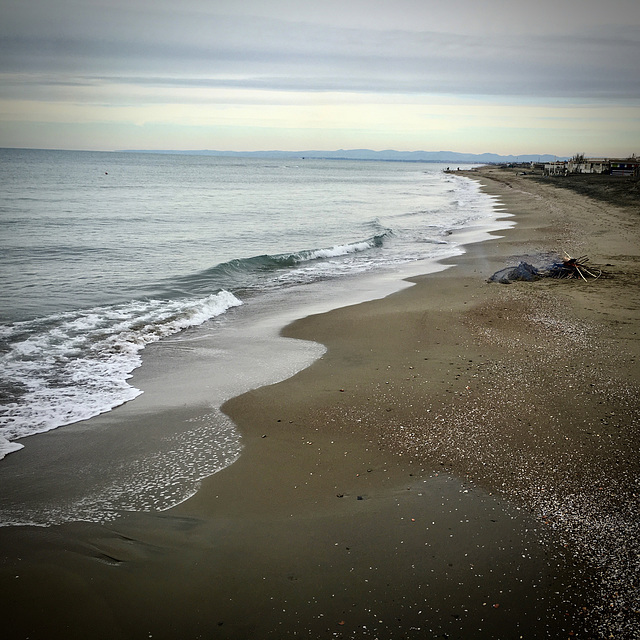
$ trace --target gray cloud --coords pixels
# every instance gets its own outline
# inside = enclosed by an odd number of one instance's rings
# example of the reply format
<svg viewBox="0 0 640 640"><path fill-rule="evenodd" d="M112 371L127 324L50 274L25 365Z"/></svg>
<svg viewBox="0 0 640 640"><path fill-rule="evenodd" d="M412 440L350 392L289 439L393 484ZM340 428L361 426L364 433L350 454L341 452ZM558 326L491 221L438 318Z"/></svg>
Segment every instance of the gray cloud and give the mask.
<svg viewBox="0 0 640 640"><path fill-rule="evenodd" d="M431 29L425 19L425 28L399 29L345 27L324 23L292 22L279 18L263 18L215 13L202 8L211 5L191 2L170 12L164 3L139 2L132 8L123 3L63 1L59 2L11 2L0 30L0 71L18 78L14 83L4 83L0 93L6 97L63 86L72 91L74 87L110 83L161 87L211 87L298 91L347 91L397 93L431 93L549 97L640 98L640 74L637 63L640 41L639 24L609 25L549 35L474 30L464 34Z"/></svg>

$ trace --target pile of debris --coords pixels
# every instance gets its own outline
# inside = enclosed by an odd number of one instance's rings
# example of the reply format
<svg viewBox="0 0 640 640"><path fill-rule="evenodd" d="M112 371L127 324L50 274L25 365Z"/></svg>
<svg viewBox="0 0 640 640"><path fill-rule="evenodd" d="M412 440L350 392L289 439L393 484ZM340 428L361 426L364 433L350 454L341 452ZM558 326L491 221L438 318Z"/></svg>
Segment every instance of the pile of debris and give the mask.
<svg viewBox="0 0 640 640"><path fill-rule="evenodd" d="M578 258L574 258L565 253L563 257L559 262L555 262L549 266L538 268L526 262L521 262L516 266L503 269L493 274L489 279L490 282L497 282L507 284L516 281L532 281L544 278L569 279L580 278L586 282L589 279L598 279L602 274L602 270L597 270L597 273L587 268L586 265L589 260L587 256L582 256Z"/></svg>
<svg viewBox="0 0 640 640"><path fill-rule="evenodd" d="M549 274L545 277L550 277L562 279L578 278L579 277L586 281L588 278L597 279L602 275L602 271L598 270L597 274L588 269L585 264L589 262L588 256L582 256L578 258L573 258L565 253L562 262L553 265L549 271Z"/></svg>

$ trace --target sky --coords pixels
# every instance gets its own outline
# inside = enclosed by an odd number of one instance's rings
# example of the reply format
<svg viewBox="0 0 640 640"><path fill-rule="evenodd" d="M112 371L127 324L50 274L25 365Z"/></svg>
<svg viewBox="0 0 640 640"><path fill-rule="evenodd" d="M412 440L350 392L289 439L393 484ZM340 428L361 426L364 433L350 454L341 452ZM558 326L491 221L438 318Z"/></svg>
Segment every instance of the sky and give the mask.
<svg viewBox="0 0 640 640"><path fill-rule="evenodd" d="M112 150L121 149L324 150L360 148L514 154L542 154L623 157L640 153L640 0L224 0L0 0L0 147Z"/></svg>

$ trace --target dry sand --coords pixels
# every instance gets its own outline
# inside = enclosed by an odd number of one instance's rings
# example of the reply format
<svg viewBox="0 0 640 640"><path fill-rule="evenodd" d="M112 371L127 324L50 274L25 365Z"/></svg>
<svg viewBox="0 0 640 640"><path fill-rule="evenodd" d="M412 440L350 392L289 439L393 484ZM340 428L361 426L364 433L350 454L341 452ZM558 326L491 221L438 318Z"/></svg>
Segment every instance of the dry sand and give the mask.
<svg viewBox="0 0 640 640"><path fill-rule="evenodd" d="M286 335L323 342L329 349L322 359L289 380L245 394L224 406L243 434L244 451L235 464L205 481L195 497L164 514L132 514L106 526L75 523L42 529L1 529L0 604L10 638L565 638L635 638L640 636L638 501L639 370L638 365L638 205L620 207L502 168L486 168L469 174L499 199L518 224L490 242L474 244L446 271L415 279L415 285L387 298L299 320L285 330ZM604 275L594 282L545 280L507 285L486 282L491 273L521 260L541 264L563 249L574 255L587 254Z"/></svg>

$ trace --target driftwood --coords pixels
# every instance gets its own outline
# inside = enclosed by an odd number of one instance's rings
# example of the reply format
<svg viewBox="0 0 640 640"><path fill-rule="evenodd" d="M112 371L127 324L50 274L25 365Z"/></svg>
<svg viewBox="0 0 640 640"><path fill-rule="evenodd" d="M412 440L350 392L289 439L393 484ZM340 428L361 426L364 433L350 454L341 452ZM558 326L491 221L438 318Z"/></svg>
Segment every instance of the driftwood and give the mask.
<svg viewBox="0 0 640 640"><path fill-rule="evenodd" d="M581 278L586 282L588 277L595 279L599 278L603 273L598 269L597 275L585 266L589 259L586 255L578 258L573 258L565 253L561 263L554 264L549 270L547 277L551 277L560 279Z"/></svg>
<svg viewBox="0 0 640 640"><path fill-rule="evenodd" d="M599 269L596 274L593 270L587 268L586 264L589 260L587 256L582 256L578 258L574 258L565 253L560 262L553 263L549 266L538 268L526 262L521 262L516 266L503 269L493 274L489 279L490 282L497 282L507 284L516 281L532 281L544 278L567 279L580 278L585 281L598 278L603 274Z"/></svg>

